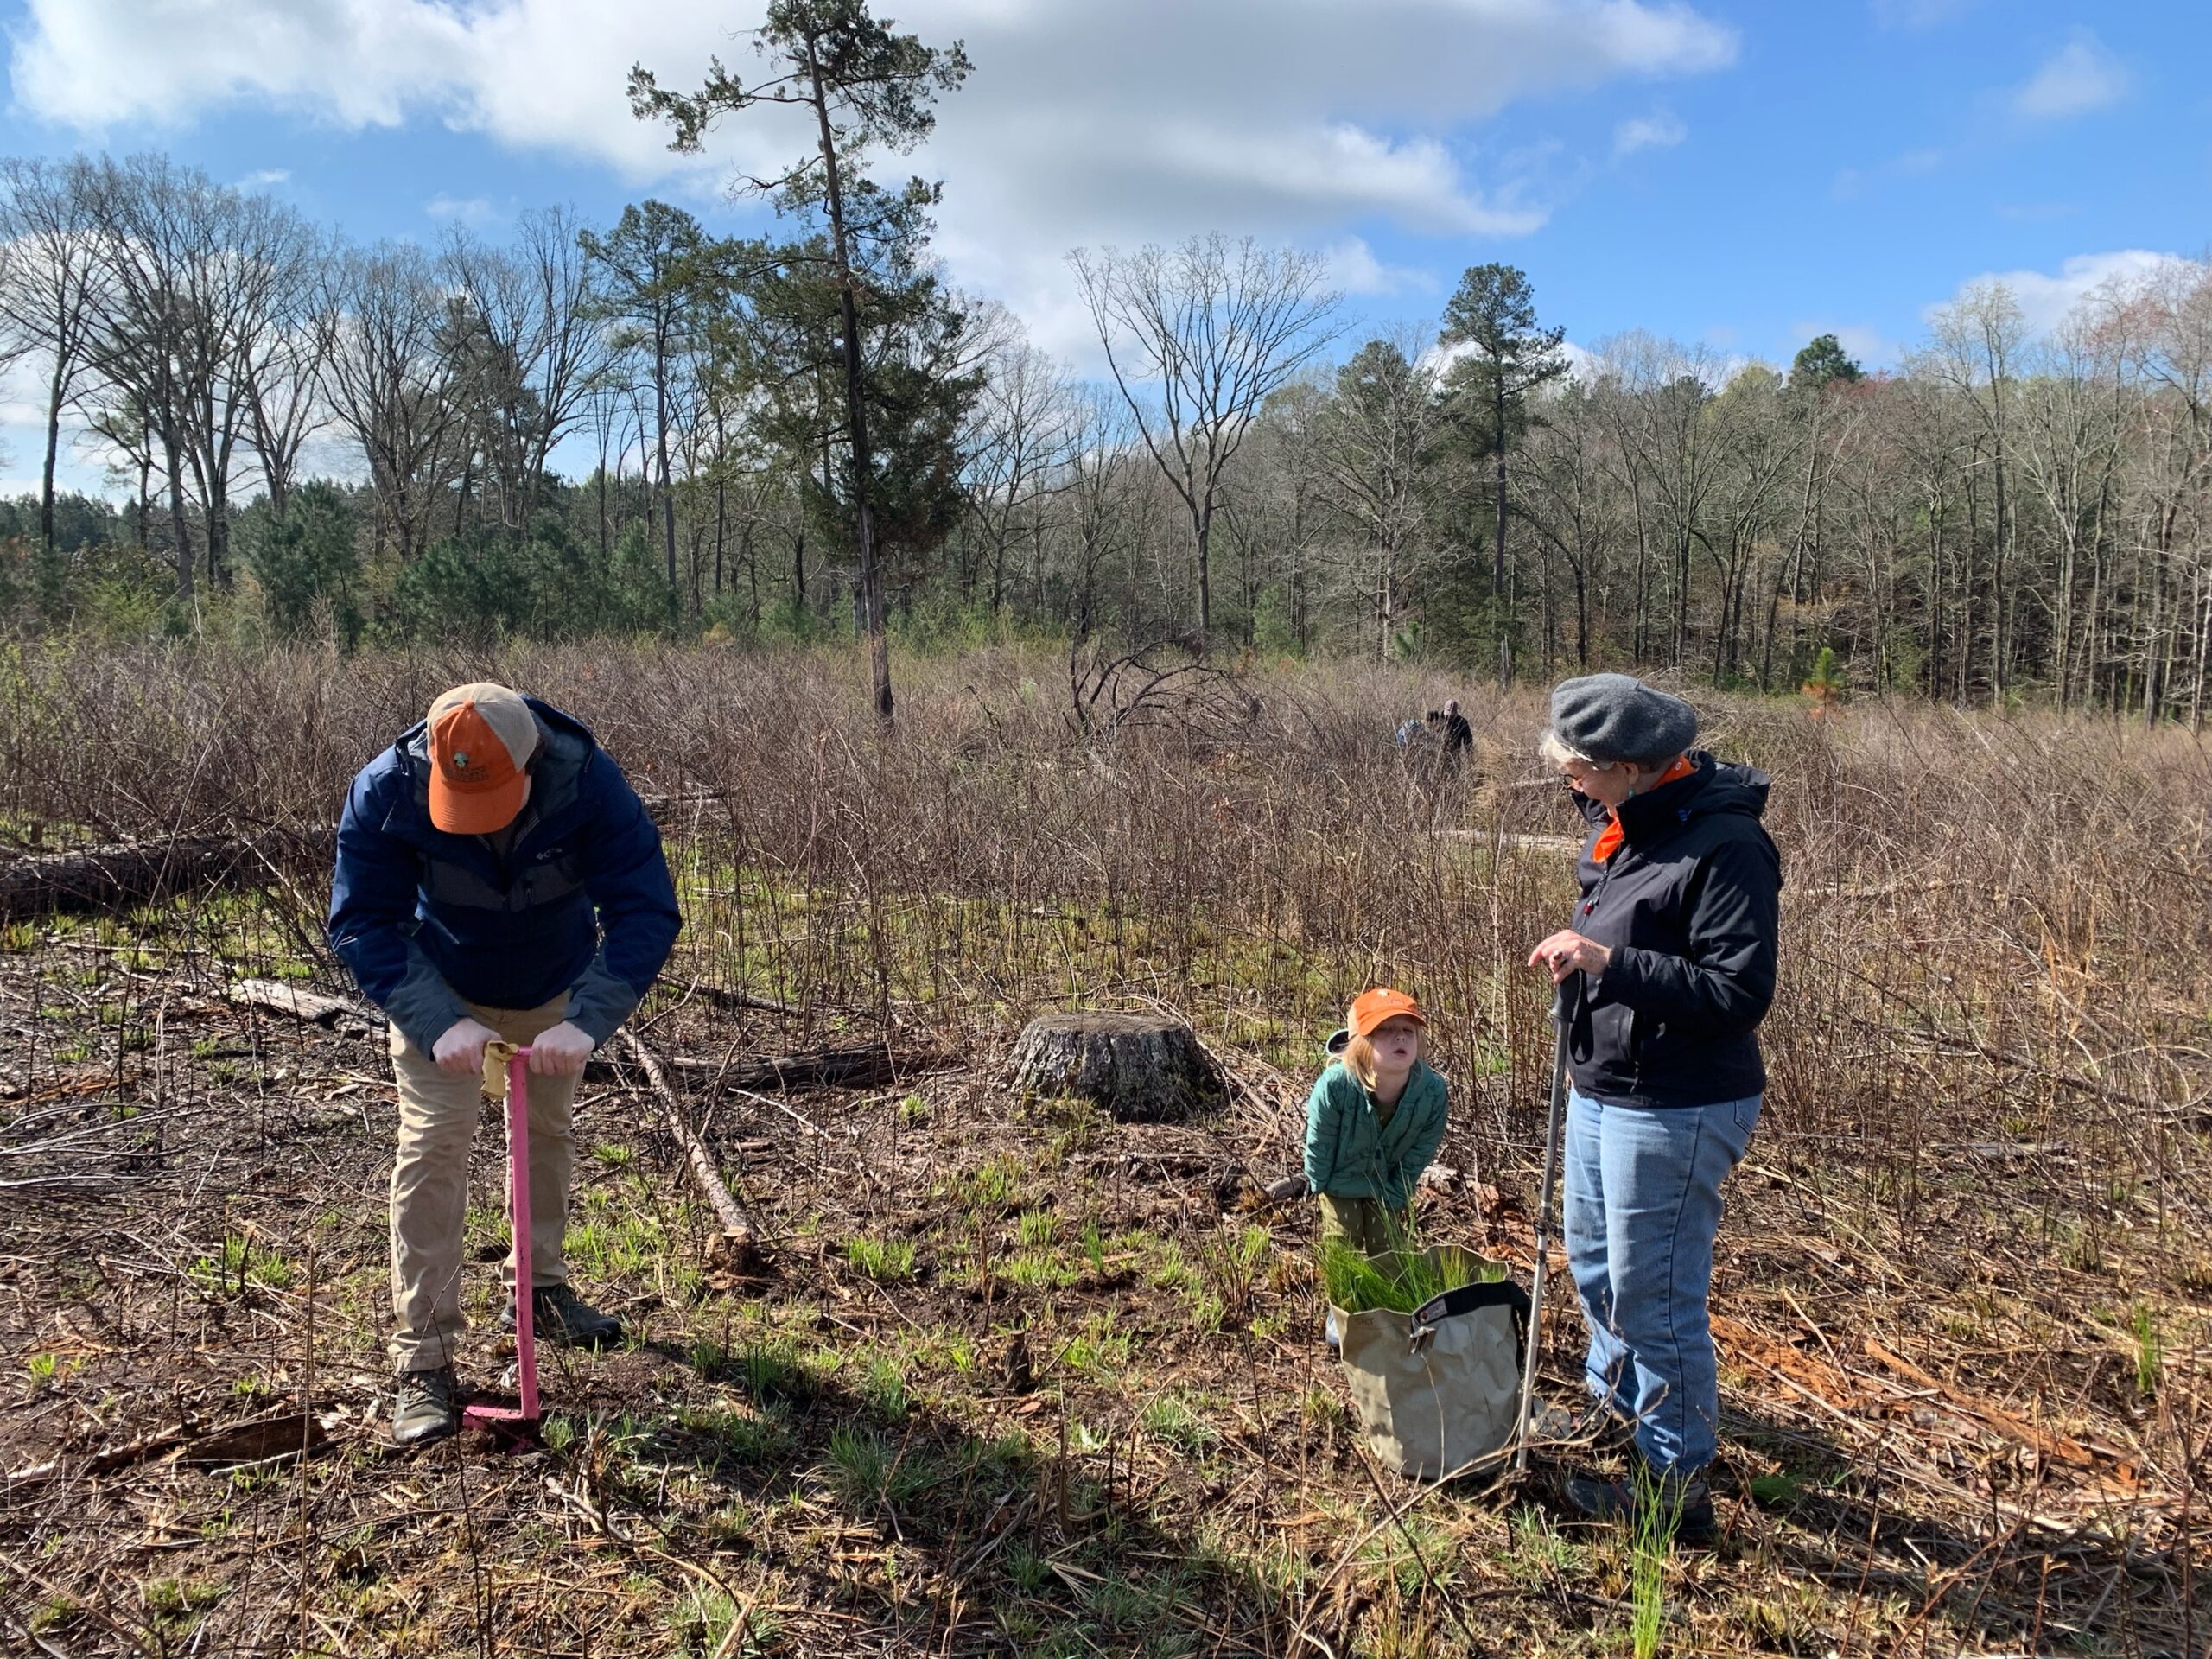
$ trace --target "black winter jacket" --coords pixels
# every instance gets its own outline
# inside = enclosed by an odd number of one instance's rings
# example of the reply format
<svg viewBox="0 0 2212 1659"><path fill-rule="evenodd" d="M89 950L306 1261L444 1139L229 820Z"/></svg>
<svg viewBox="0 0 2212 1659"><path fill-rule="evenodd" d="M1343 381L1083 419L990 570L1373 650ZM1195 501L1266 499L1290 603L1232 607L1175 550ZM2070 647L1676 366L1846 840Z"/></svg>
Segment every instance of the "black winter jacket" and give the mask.
<svg viewBox="0 0 2212 1659"><path fill-rule="evenodd" d="M1608 814L1595 801L1580 801L1592 827L1577 871L1581 890L1572 927L1613 952L1604 975L1568 989L1570 1073L1583 1095L1606 1103L1649 1109L1701 1106L1761 1094L1766 1079L1756 1032L1773 1001L1777 974L1780 860L1760 821L1770 785L1766 774L1693 753L1694 773L1627 800L1618 811L1624 842L1604 865L1592 853Z"/></svg>

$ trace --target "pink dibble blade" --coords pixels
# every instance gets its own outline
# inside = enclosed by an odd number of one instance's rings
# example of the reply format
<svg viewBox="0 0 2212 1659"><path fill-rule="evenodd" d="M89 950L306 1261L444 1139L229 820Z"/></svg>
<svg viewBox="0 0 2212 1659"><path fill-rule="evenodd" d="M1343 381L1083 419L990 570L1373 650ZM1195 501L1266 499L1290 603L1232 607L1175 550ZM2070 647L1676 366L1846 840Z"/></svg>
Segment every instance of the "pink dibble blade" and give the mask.
<svg viewBox="0 0 2212 1659"><path fill-rule="evenodd" d="M520 1409L473 1404L465 1408L464 1421L472 1427L536 1423L540 1416L536 1359L531 1240L527 1086L529 1046L518 1047L508 1060L507 1123L510 1219L513 1243L515 1317Z"/></svg>

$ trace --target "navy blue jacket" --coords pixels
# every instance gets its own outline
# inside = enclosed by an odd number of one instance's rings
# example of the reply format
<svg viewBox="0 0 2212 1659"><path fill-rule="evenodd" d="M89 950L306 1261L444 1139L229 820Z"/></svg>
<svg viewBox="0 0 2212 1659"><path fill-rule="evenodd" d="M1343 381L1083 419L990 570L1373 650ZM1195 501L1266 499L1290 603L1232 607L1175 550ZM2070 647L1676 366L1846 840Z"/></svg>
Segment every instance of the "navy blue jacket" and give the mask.
<svg viewBox="0 0 2212 1659"><path fill-rule="evenodd" d="M1780 866L1778 853L1760 823L1770 783L1765 774L1698 753L1692 774L1631 798L1618 809L1624 843L1602 865L1592 851L1607 817L1602 804L1583 798L1581 806L1592 828L1577 872L1582 893L1573 921L1573 930L1613 950L1608 968L1577 997L1569 987L1569 1066L1575 1085L1586 1096L1606 1103L1640 1108L1698 1107L1762 1094L1766 1078L1756 1033L1776 994Z"/></svg>
<svg viewBox="0 0 2212 1659"><path fill-rule="evenodd" d="M635 1007L664 963L682 925L658 832L618 766L579 721L537 699L526 699L540 728L530 793L504 857L486 837L441 832L429 819L427 722L417 723L355 777L341 818L327 933L362 988L423 1053L474 1004L501 1009L532 1009L568 993L567 1019L602 1044Z"/></svg>

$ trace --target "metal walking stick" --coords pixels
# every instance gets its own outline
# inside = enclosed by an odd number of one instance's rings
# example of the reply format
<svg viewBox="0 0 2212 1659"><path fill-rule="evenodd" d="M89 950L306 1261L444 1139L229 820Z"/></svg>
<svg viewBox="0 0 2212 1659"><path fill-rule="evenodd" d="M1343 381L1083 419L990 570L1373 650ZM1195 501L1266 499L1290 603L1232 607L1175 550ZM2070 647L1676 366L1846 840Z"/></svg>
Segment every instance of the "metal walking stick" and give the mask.
<svg viewBox="0 0 2212 1659"><path fill-rule="evenodd" d="M1565 1097L1568 1030L1564 981L1556 991L1551 1014L1555 1033L1541 1191L1539 1205L1529 1332L1516 1421L1514 1473L1525 1473L1529 1459L1528 1434L1541 1339L1542 1307L1554 1223L1554 1194Z"/></svg>
<svg viewBox="0 0 2212 1659"><path fill-rule="evenodd" d="M530 1048L498 1042L487 1045L485 1071L486 1092L506 1102L509 1173L509 1205L514 1261L513 1284L519 1395L519 1408L470 1403L463 1413L463 1423L480 1429L535 1426L539 1417L533 1309L527 1100Z"/></svg>

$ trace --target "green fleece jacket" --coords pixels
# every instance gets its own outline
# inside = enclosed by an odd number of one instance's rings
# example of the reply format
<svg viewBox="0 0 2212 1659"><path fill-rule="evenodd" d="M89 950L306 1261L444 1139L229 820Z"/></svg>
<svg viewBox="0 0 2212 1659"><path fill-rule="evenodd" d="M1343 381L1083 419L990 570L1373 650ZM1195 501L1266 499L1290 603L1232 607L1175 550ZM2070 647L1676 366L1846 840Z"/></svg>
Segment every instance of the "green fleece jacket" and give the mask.
<svg viewBox="0 0 2212 1659"><path fill-rule="evenodd" d="M1415 1184L1440 1146L1446 1122L1447 1088L1445 1080L1424 1062L1417 1062L1387 1123L1382 1121L1371 1094L1341 1062L1332 1064L1317 1081L1309 1096L1304 1160L1309 1190L1341 1198L1372 1198L1396 1210L1408 1204Z"/></svg>

